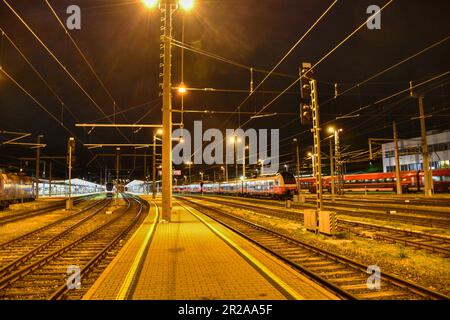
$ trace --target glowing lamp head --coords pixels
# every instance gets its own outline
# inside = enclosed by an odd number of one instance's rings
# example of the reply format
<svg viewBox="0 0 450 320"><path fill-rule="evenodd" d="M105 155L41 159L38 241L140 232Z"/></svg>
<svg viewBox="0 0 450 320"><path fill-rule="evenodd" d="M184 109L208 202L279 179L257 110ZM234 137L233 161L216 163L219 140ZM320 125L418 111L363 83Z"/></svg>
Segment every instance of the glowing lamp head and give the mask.
<svg viewBox="0 0 450 320"><path fill-rule="evenodd" d="M310 152L309 151L307 155L310 157L312 157L312 153Z"/></svg>
<svg viewBox="0 0 450 320"><path fill-rule="evenodd" d="M158 129L157 131L157 135L162 135L163 131L162 129Z"/></svg>
<svg viewBox="0 0 450 320"><path fill-rule="evenodd" d="M329 127L328 130L329 133L334 133L335 131L334 127Z"/></svg>
<svg viewBox="0 0 450 320"><path fill-rule="evenodd" d="M186 87L185 87L183 83L178 89L178 93L181 94L185 94L187 91Z"/></svg>
<svg viewBox="0 0 450 320"><path fill-rule="evenodd" d="M143 4L148 8L155 8L158 4L158 0L142 0Z"/></svg>
<svg viewBox="0 0 450 320"><path fill-rule="evenodd" d="M182 9L186 11L188 11L192 10L195 4L195 0L179 0L179 4Z"/></svg>

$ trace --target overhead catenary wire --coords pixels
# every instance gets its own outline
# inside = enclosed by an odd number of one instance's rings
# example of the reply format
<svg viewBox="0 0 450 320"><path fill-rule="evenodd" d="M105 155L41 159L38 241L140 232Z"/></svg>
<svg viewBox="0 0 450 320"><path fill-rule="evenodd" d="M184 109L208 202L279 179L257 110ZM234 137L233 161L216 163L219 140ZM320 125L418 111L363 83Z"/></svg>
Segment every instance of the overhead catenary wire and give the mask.
<svg viewBox="0 0 450 320"><path fill-rule="evenodd" d="M314 64L309 71L312 71L330 56L334 52L345 43L359 31L365 26L371 17L367 19L353 31L348 35L339 43ZM279 94L268 103L261 108L258 112L262 112L270 106L282 96L291 88L299 82L301 78L299 76L295 81L291 83L288 87ZM395 0L390 0L375 14L381 14L382 11L391 4ZM243 126L250 122L253 119L249 119L241 126Z"/></svg>
<svg viewBox="0 0 450 320"><path fill-rule="evenodd" d="M359 107L355 110L342 116L348 116L357 112L362 111L386 101L396 97L402 94L407 93L409 94L410 87L408 85L408 88L394 93L390 95L384 97L374 102L369 104L362 107ZM450 74L450 70L445 72L431 76L426 80L417 83L412 86L412 89L415 89ZM299 138L303 134L310 132L308 129L303 131L287 137L280 140L282 142L295 138ZM292 124L300 120L294 119L288 123L281 127L282 128ZM321 124L324 126L331 124L335 120L331 120Z"/></svg>
<svg viewBox="0 0 450 320"><path fill-rule="evenodd" d="M270 71L246 65L242 63L224 57L193 46L187 43L171 38L170 40L174 46L205 56L218 61L232 65L236 67L244 69L250 71L252 70L259 73L268 74ZM272 75L289 78L295 78L298 76L289 74L276 72Z"/></svg>
<svg viewBox="0 0 450 320"><path fill-rule="evenodd" d="M240 110L241 107L248 101L255 91L257 91L265 82L272 74L286 59L303 41L319 23L328 13L334 6L338 0L334 0L331 4L319 17L311 26L300 38L281 59L263 79L254 89L237 107L234 111ZM278 95L280 96L286 92L296 84L299 80L298 76L298 79L286 89ZM243 127L247 122L242 125Z"/></svg>
<svg viewBox="0 0 450 320"><path fill-rule="evenodd" d="M25 88L11 75L4 69L6 68L0 68L0 72L2 73L13 83L24 93L32 100L45 112L62 127L72 136L74 137L82 143L84 142L79 138L78 138L76 134L70 130L67 126L60 122L58 118L54 115L38 100Z"/></svg>
<svg viewBox="0 0 450 320"><path fill-rule="evenodd" d="M114 106L114 107L118 106L116 99L112 96L111 92L109 91L104 83L97 73L92 65L89 61L84 53L78 45L67 29L66 27L51 5L48 0L45 0L46 3L51 12L58 22L62 29L63 29L65 34L70 40L82 58L83 60L89 68L91 72L99 83L109 98L112 102ZM128 120L124 114L124 117L127 122ZM113 111L115 112L114 116L114 118L116 114L116 110Z"/></svg>
<svg viewBox="0 0 450 320"><path fill-rule="evenodd" d="M121 110L115 114L117 115L135 110L151 104L155 102L160 100L160 98L156 98L152 100L150 100L150 101L134 105ZM113 114L99 118L95 119L91 122L95 123L102 120L113 117Z"/></svg>
<svg viewBox="0 0 450 320"><path fill-rule="evenodd" d="M230 120L233 114L237 113L245 103L263 84L275 71L285 60L311 32L328 13L334 6L338 0L334 0L327 8L319 17L291 48L272 69L263 79L235 109L231 115L224 121L225 126ZM294 83L290 85L290 86L277 96L278 97L287 92L291 88L301 79L296 76L295 78L297 78ZM243 126L250 121L246 121L242 126L239 122L239 127L243 127ZM199 150L195 150L191 155L192 157L195 153ZM264 110L261 110L254 115L257 115L259 114Z"/></svg>
<svg viewBox="0 0 450 320"><path fill-rule="evenodd" d="M103 115L107 116L103 110L87 91L84 88L74 76L70 73L68 69L56 56L33 30L26 22L14 9L7 0L3 0L3 1L11 11L42 46L47 52L57 63L60 67L69 77L79 88L93 104ZM129 142L132 142L124 135L120 129L116 128L117 132ZM114 123L108 117L109 122L112 124Z"/></svg>
<svg viewBox="0 0 450 320"><path fill-rule="evenodd" d="M330 99L322 103L321 102L321 107L325 105L339 97L355 89L360 87L365 84L392 70L409 61L417 57L438 46L446 42L450 39L450 36L446 36L446 37L438 41L415 53L388 67L370 77L363 81L357 83L351 87L342 92L337 94L336 97Z"/></svg>
<svg viewBox="0 0 450 320"><path fill-rule="evenodd" d="M20 55L25 61L28 65L55 97L59 102L64 109L67 110L74 120L80 122L79 118L78 118L64 102L61 98L50 85L48 82L32 63L26 56L23 52L11 38L2 27L0 27L0 31L1 31L3 36L4 36Z"/></svg>

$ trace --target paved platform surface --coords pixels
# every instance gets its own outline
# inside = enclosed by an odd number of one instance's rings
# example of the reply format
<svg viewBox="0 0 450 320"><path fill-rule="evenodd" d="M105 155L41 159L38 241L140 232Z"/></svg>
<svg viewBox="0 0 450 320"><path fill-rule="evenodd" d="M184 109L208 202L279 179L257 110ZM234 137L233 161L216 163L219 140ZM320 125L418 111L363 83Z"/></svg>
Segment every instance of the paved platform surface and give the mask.
<svg viewBox="0 0 450 320"><path fill-rule="evenodd" d="M159 222L152 239L149 236L156 213L154 206L145 222L138 230L85 296L84 299L152 299L161 300L244 299L261 300L305 299L335 299L336 297L306 278L297 273L263 251L197 211L182 206L175 200L171 223ZM146 248L146 242L151 243Z"/></svg>

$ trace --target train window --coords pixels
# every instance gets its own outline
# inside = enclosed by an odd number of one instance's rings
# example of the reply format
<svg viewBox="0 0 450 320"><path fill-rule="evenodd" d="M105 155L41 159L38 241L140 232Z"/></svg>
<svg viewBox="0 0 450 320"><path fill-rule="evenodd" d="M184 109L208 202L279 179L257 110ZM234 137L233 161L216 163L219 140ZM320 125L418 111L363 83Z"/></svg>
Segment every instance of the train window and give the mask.
<svg viewBox="0 0 450 320"><path fill-rule="evenodd" d="M380 178L379 180L378 178L378 182L385 182L385 179L384 178Z"/></svg>
<svg viewBox="0 0 450 320"><path fill-rule="evenodd" d="M296 184L296 181L295 176L288 172L281 172L280 174L282 177L285 185L286 184Z"/></svg>

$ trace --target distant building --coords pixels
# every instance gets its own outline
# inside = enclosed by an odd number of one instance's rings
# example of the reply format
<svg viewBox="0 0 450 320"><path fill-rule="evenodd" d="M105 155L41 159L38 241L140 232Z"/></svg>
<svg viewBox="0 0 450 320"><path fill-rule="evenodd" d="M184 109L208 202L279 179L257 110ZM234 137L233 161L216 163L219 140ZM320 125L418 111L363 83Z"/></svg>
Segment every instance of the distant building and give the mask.
<svg viewBox="0 0 450 320"><path fill-rule="evenodd" d="M438 132L432 131L427 133L427 139L430 156L430 165L432 169L450 168L450 131ZM423 170L422 149L422 141L421 137L416 138L401 140L398 141L399 149L400 163L401 171L410 171ZM383 172L391 172L395 171L394 146L394 142L382 144L383 164Z"/></svg>

